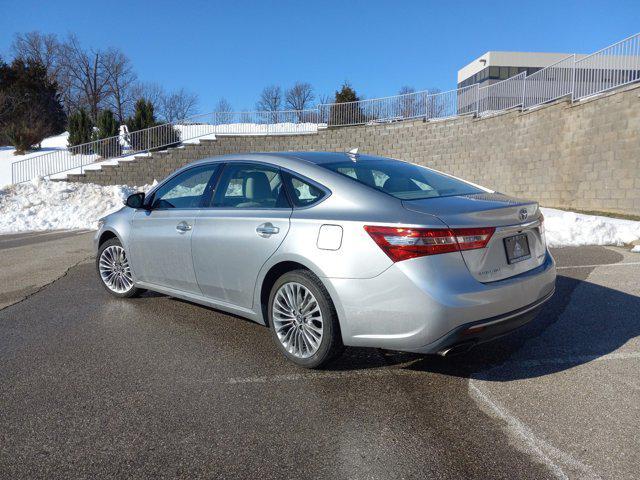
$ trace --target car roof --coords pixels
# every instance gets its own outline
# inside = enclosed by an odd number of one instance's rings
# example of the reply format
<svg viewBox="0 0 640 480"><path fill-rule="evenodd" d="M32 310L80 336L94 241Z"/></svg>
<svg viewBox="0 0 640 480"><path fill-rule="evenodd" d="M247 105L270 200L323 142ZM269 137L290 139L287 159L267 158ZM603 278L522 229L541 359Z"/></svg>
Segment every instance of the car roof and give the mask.
<svg viewBox="0 0 640 480"><path fill-rule="evenodd" d="M306 151L284 151L280 152L252 152L244 154L233 154L206 158L192 163L191 165L196 164L214 161L258 161L261 157L265 160L284 159L298 161L302 160L317 165L345 161L354 161L358 162L370 160L381 160L379 159L392 160L388 158L362 154L353 154L346 152Z"/></svg>

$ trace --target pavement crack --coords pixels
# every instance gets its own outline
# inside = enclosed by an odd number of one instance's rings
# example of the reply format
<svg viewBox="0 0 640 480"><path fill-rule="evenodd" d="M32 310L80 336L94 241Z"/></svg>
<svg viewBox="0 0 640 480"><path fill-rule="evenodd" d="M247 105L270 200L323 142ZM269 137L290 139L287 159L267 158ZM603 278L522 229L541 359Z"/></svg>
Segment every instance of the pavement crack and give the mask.
<svg viewBox="0 0 640 480"><path fill-rule="evenodd" d="M47 283L40 286L34 291L30 293L22 298L10 304L0 308L0 312L20 304L30 299L34 296L38 294L52 285L61 279L67 276L72 269L89 260L94 256L88 255L77 262L70 266L59 276Z"/></svg>

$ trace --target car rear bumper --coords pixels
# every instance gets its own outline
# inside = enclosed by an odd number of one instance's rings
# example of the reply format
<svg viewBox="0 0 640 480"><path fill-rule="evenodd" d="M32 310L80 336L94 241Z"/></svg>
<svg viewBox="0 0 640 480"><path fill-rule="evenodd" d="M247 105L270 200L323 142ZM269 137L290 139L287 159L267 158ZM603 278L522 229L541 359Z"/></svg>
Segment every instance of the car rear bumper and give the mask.
<svg viewBox="0 0 640 480"><path fill-rule="evenodd" d="M542 307L554 295L555 289L546 296L530 305L503 315L462 325L456 328L436 341L412 351L418 353L437 353L444 356L462 352L478 344L493 340L510 333L535 319Z"/></svg>
<svg viewBox="0 0 640 480"><path fill-rule="evenodd" d="M481 283L472 277L458 251L447 254L417 258L397 263L378 276L370 279L323 279L337 307L344 345L373 347L415 352L434 353L462 341L458 337L462 331L476 324L487 323L484 333L465 339L475 343L503 334L533 319L541 306L552 294L555 288L556 271L553 259L547 251L541 265L524 273L497 282Z"/></svg>

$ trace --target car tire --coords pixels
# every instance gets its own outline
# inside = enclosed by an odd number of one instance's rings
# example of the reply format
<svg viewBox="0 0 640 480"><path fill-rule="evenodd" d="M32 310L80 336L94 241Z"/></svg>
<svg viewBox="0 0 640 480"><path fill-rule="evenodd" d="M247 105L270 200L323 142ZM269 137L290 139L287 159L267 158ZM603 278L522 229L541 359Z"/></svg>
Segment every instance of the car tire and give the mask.
<svg viewBox="0 0 640 480"><path fill-rule="evenodd" d="M138 296L146 290L135 287L125 249L117 238L112 238L103 243L99 248L96 258L96 269L102 285L111 294L120 298L130 298Z"/></svg>
<svg viewBox="0 0 640 480"><path fill-rule="evenodd" d="M344 349L336 310L325 286L314 274L307 270L295 270L283 274L274 284L269 295L268 312L269 326L274 340L279 349L289 360L298 365L310 369L322 367L342 353Z"/></svg>

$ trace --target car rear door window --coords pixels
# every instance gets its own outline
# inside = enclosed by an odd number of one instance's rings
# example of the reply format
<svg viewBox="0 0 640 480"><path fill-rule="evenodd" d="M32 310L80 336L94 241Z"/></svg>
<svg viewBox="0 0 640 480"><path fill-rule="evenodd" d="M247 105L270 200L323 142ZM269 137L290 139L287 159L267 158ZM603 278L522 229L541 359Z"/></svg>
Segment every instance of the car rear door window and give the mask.
<svg viewBox="0 0 640 480"><path fill-rule="evenodd" d="M231 208L290 208L279 169L259 164L241 163L243 164L228 164L222 174L212 207Z"/></svg>

